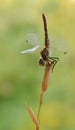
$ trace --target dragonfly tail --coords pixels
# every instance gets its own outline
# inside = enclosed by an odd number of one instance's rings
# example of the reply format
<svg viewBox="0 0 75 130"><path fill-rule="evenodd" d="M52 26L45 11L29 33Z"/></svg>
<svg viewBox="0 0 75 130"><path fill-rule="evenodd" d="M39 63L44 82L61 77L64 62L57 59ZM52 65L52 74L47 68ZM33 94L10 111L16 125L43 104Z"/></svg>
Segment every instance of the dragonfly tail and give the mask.
<svg viewBox="0 0 75 130"><path fill-rule="evenodd" d="M46 18L43 12L42 15L44 26L45 38L45 46L48 47L49 47L49 41L48 34L47 25Z"/></svg>

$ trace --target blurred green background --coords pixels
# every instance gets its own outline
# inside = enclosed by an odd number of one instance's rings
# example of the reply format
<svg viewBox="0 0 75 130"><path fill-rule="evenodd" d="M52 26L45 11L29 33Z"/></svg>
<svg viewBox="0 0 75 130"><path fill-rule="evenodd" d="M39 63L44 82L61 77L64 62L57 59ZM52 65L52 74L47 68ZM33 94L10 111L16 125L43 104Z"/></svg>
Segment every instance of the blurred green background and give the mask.
<svg viewBox="0 0 75 130"><path fill-rule="evenodd" d="M37 34L39 38L41 46L44 44L44 39L43 24L41 15L43 11L46 15L48 26L48 31L51 36L55 38L56 43L63 44L62 40L64 40L68 47L68 51L67 55L57 54L60 59L54 70L52 77L51 82L47 91L44 97L44 102L41 110L40 121L41 126L40 130L75 130L75 0L38 0L39 1L33 0L0 0L0 130L34 130L35 127L30 118L25 108L25 102L30 105L36 114L37 114L38 105L40 92L41 92L41 84L44 72L44 68L40 67L37 63L40 55L38 53L34 54L22 55L20 53L21 50L25 49L25 34L32 32Z"/></svg>

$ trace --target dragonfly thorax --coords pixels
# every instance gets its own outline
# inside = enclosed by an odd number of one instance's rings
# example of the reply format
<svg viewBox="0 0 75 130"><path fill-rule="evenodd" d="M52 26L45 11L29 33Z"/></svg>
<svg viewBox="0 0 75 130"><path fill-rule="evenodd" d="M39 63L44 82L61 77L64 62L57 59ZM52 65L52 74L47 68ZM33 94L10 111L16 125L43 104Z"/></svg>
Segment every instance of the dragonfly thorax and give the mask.
<svg viewBox="0 0 75 130"><path fill-rule="evenodd" d="M45 47L40 53L42 58L44 61L48 61L49 54L49 50Z"/></svg>

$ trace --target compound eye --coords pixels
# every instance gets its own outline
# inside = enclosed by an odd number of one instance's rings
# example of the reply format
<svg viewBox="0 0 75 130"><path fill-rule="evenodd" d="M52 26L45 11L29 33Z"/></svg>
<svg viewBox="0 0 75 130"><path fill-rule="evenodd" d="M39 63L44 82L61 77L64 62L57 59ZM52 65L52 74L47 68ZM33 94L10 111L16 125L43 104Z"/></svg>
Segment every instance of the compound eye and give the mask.
<svg viewBox="0 0 75 130"><path fill-rule="evenodd" d="M42 59L39 60L39 65L44 66L45 65L45 61Z"/></svg>

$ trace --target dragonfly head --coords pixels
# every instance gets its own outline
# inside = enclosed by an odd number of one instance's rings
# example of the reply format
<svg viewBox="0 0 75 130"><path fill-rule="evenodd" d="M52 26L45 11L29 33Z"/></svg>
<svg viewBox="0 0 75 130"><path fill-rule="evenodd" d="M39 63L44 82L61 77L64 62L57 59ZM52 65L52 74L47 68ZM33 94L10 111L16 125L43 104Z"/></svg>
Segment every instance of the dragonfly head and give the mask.
<svg viewBox="0 0 75 130"><path fill-rule="evenodd" d="M39 64L40 66L44 66L45 65L45 61L41 58L40 60L39 58Z"/></svg>

